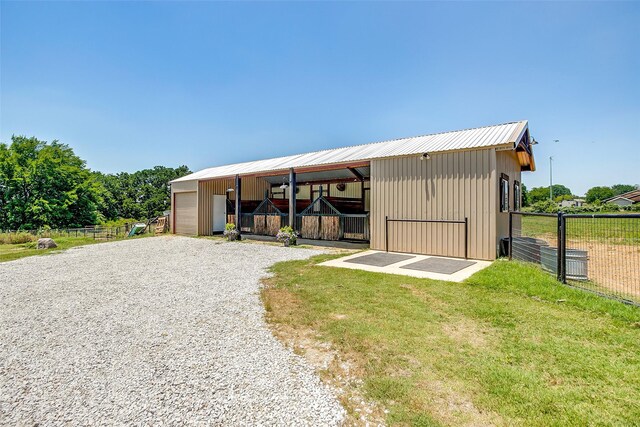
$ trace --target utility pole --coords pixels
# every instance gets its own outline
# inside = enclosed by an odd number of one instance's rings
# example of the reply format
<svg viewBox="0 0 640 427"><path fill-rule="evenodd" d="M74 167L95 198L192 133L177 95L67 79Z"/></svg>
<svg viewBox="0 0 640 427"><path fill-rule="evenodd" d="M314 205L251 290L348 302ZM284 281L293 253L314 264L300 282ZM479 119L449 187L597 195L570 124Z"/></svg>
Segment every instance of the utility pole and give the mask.
<svg viewBox="0 0 640 427"><path fill-rule="evenodd" d="M549 188L550 192L550 200L553 201L553 156L551 156L549 157L550 167L550 184ZM556 139L554 142L557 143L560 141Z"/></svg>

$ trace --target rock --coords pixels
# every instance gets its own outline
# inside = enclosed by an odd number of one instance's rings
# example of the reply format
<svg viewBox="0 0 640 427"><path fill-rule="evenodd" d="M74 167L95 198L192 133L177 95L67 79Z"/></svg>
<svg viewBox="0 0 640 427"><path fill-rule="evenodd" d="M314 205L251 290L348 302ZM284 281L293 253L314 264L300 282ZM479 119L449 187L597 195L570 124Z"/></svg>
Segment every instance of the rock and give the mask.
<svg viewBox="0 0 640 427"><path fill-rule="evenodd" d="M56 248L57 246L53 239L49 238L39 238L37 244L37 249L45 249Z"/></svg>

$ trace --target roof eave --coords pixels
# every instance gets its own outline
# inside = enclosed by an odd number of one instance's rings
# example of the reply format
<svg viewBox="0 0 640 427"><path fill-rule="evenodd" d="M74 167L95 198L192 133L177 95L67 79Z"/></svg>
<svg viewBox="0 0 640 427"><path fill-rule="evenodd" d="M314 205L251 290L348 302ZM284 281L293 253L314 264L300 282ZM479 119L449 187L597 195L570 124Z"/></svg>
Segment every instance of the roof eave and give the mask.
<svg viewBox="0 0 640 427"><path fill-rule="evenodd" d="M296 173L311 172L315 170L324 169L328 167L346 167L356 164L369 163L375 160L385 160L389 159L413 157L419 156L423 153L415 153L411 154L407 154L391 156L368 158L356 161L349 161L319 164L308 166L298 166L293 168ZM243 173L234 174L209 177L198 177L190 179L179 178L169 183L181 182L202 181L229 179L235 178L236 175L242 177L276 175L284 174L288 173L291 168L282 168L278 169L273 169ZM508 143L497 144L480 147L446 150L429 152L430 155L446 154L456 152L476 151L503 148L509 150L513 150L513 142L506 142Z"/></svg>

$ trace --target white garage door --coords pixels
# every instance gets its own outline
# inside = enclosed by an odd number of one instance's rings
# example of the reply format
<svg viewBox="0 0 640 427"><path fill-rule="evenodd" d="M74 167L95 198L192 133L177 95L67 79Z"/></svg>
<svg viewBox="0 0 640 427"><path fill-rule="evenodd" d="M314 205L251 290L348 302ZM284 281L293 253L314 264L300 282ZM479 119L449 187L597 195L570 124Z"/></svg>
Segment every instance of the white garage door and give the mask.
<svg viewBox="0 0 640 427"><path fill-rule="evenodd" d="M175 193L175 234L193 235L197 235L197 199L196 192L183 192L179 193Z"/></svg>

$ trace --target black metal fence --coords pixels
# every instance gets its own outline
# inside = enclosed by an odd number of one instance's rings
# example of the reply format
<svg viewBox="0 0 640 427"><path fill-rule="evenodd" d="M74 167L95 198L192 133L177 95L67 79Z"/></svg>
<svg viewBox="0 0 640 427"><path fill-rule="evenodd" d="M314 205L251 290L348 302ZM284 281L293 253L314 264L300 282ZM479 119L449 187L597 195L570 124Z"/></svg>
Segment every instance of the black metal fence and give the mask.
<svg viewBox="0 0 640 427"><path fill-rule="evenodd" d="M302 238L322 238L316 237L305 236L303 232L303 217L334 217L338 219L338 228L335 234L328 239L333 240L346 240L367 241L370 239L369 218L368 214L340 214L331 215L319 214L297 214L294 228L300 233ZM261 235L274 235L278 231L274 228L257 226L256 221L256 217L267 216L280 217L277 228L283 227L289 225L289 216L285 213L259 214L250 213L241 215L241 228L243 232Z"/></svg>
<svg viewBox="0 0 640 427"><path fill-rule="evenodd" d="M61 229L22 230L0 230L0 234L8 235L13 234L30 234L37 237L48 237L52 238L63 237L84 237L98 239L108 239L124 237L130 232L130 226L108 227L103 227L97 226L95 227L69 228Z"/></svg>
<svg viewBox="0 0 640 427"><path fill-rule="evenodd" d="M571 286L640 306L640 214L598 214L588 215L559 213L555 214L511 212L509 224L508 253L510 258L535 263L556 276L558 281Z"/></svg>
<svg viewBox="0 0 640 427"><path fill-rule="evenodd" d="M102 239L110 239L123 238L128 236L134 224L126 223L120 226L90 226L75 228L51 229L46 228L30 230L0 230L0 236L10 237L13 235L28 234L37 237L43 237L56 238L63 237L92 238L97 240ZM142 233L149 233L154 232L155 226L160 217L145 221L141 221L140 224L144 224L145 228ZM168 230L168 226L169 220L166 221L165 231Z"/></svg>

